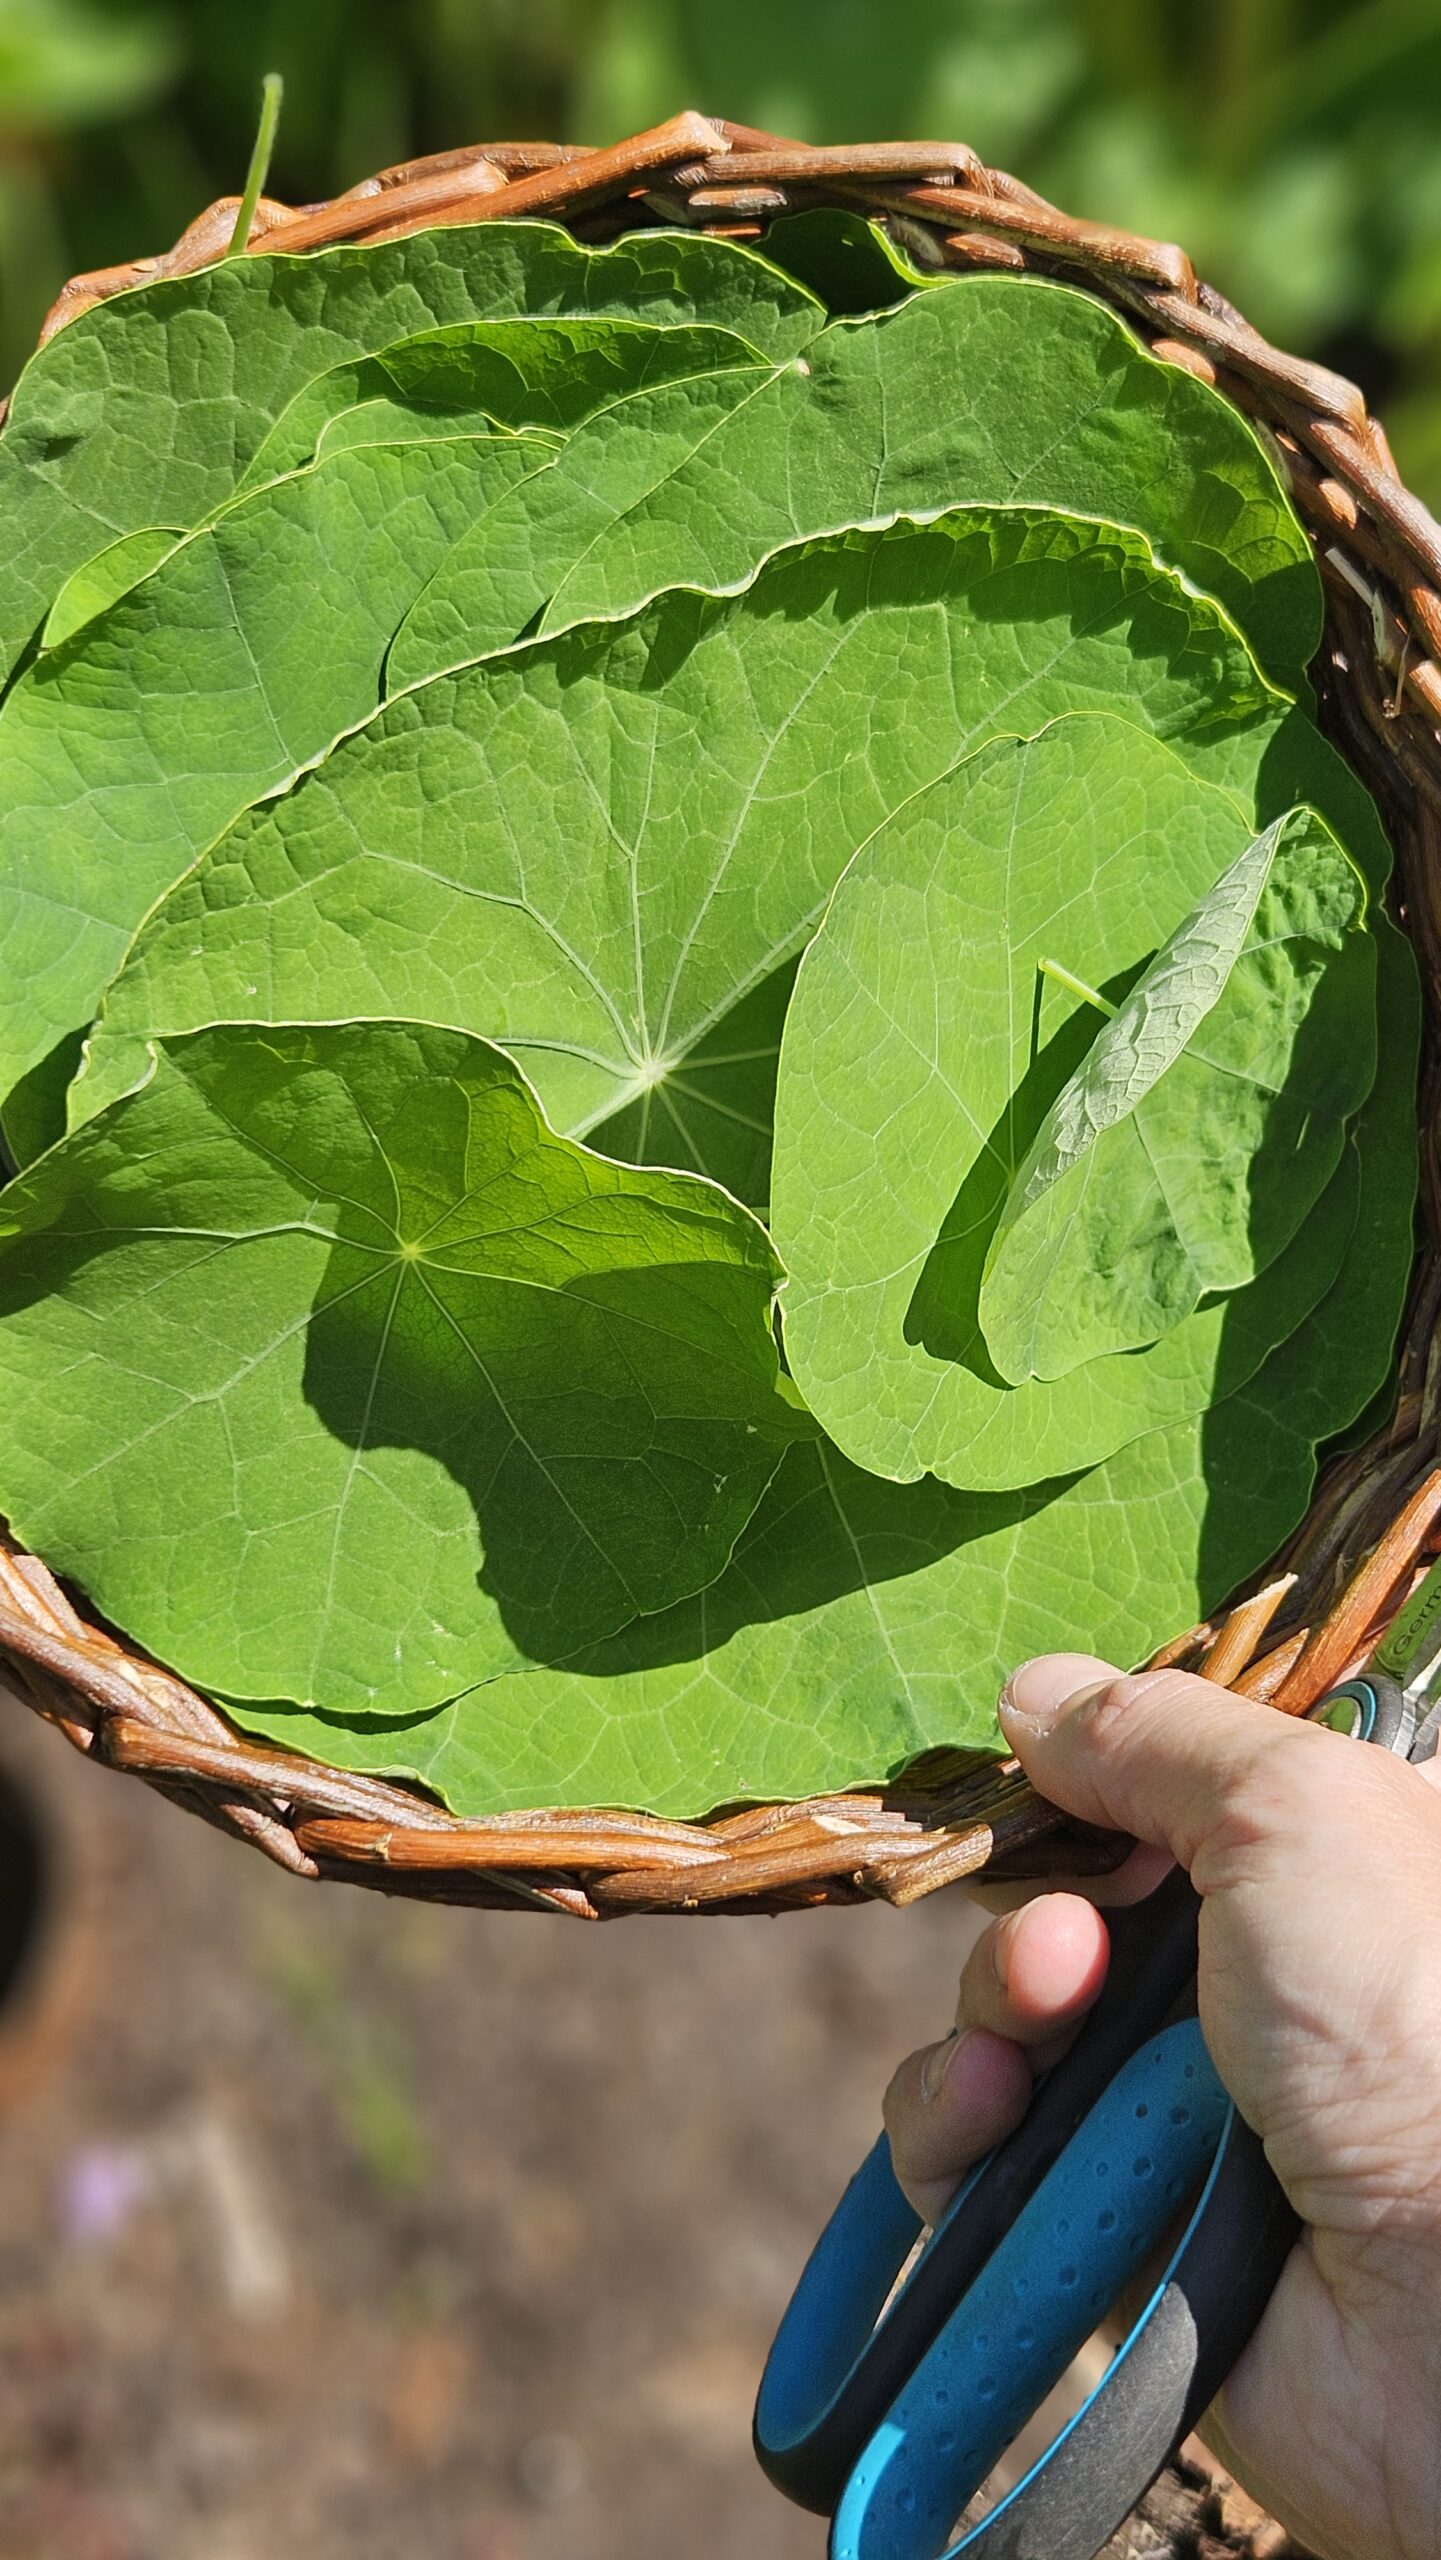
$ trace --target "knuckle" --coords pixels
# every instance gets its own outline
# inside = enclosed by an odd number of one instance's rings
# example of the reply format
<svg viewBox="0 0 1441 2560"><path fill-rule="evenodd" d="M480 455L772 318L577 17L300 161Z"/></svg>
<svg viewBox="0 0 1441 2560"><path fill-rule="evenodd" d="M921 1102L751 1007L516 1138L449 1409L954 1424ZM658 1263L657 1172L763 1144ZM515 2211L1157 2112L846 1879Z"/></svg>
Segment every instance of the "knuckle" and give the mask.
<svg viewBox="0 0 1441 2560"><path fill-rule="evenodd" d="M1085 1726L1089 1744L1104 1748L1115 1735L1123 1735L1128 1728L1134 1728L1137 1710L1155 1704L1168 1685L1164 1674L1118 1674L1097 1685L1078 1705L1076 1713Z"/></svg>

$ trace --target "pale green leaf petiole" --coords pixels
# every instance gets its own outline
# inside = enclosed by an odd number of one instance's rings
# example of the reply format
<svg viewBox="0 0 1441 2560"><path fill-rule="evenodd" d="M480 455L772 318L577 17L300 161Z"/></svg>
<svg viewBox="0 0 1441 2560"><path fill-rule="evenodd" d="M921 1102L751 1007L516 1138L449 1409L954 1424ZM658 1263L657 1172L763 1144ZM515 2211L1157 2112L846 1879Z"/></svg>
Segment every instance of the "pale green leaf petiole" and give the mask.
<svg viewBox="0 0 1441 2560"><path fill-rule="evenodd" d="M231 258L243 255L247 248L256 210L265 184L276 135L283 96L283 77L278 71L266 74L263 82L261 111L244 187L226 257Z"/></svg>
<svg viewBox="0 0 1441 2560"><path fill-rule="evenodd" d="M1117 1007L1060 963L1048 957L1043 957L1037 961L1037 972L1064 987L1081 1001L1109 1018L1114 1018Z"/></svg>

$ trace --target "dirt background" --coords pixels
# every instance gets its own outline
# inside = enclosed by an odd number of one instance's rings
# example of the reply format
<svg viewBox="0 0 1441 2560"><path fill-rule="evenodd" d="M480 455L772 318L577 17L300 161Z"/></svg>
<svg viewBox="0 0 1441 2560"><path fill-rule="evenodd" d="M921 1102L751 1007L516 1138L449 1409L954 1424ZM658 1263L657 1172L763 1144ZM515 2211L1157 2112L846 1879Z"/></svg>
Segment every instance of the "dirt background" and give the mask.
<svg viewBox="0 0 1441 2560"><path fill-rule="evenodd" d="M393 1905L353 1890L302 1886L128 1781L89 1765L0 1693L0 1759L42 1806L63 1860L35 2034L12 2032L0 2132L0 2560L659 2560L820 2560L824 2531L765 2485L749 2453L750 2407L768 2340L814 2232L874 2133L884 2080L904 2049L947 2023L967 1912L948 1896L901 1916L879 1907L766 1920L633 1920L607 1926Z"/></svg>

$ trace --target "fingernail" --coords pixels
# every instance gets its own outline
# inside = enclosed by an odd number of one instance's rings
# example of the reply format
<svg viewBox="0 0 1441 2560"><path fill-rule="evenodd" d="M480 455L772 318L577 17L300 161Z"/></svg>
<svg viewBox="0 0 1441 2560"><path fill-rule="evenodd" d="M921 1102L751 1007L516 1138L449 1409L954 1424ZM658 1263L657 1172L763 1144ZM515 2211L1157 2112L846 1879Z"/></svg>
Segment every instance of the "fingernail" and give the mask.
<svg viewBox="0 0 1441 2560"><path fill-rule="evenodd" d="M1096 1673L1092 1662L1063 1654L1031 1658L1017 1667L1001 1689L998 1710L1003 1723L1018 1722L1032 1732L1046 1732L1064 1707Z"/></svg>
<svg viewBox="0 0 1441 2560"><path fill-rule="evenodd" d="M1057 1679L1051 1658L1041 1657L1024 1661L1008 1678L1001 1691L998 1710L1003 1720L1016 1719L1033 1729L1043 1729L1049 1725L1064 1701L1064 1689Z"/></svg>
<svg viewBox="0 0 1441 2560"><path fill-rule="evenodd" d="M923 2099L932 2101L939 2092L959 2045L963 2040L954 2027L946 2037L929 2052L922 2067L920 2083Z"/></svg>

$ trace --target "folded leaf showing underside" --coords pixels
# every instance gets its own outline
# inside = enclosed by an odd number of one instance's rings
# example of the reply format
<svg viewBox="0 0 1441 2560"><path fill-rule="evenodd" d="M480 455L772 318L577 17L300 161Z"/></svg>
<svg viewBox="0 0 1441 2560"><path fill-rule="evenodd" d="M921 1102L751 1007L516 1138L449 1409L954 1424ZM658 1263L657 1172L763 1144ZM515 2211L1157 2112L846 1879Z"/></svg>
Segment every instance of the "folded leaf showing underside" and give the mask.
<svg viewBox="0 0 1441 2560"><path fill-rule="evenodd" d="M335 1020L368 1015L442 1022L495 1039L522 1060L554 1125L629 1158L703 1170L756 1206L766 1198L776 1052L794 964L851 854L984 741L1124 696L1135 730L1177 736L1206 771L1256 770L1289 717L1218 610L1159 567L1137 536L1031 510L958 511L934 524L845 537L778 556L733 600L669 594L622 626L591 626L496 658L397 700L272 806L241 820L151 917L113 988L71 1106L78 1116L143 1074L145 1038L225 1019Z"/></svg>
<svg viewBox="0 0 1441 2560"><path fill-rule="evenodd" d="M1010 1383L1059 1378L1098 1356L1146 1348L1188 1318L1203 1298L1247 1288L1289 1243L1339 1161L1345 1125L1369 1092L1376 1071L1375 944L1362 930L1366 898L1361 878L1328 829L1297 811L1249 844L1164 945L1054 1100L1014 1177L990 1243L979 1296L979 1323L991 1361Z"/></svg>
<svg viewBox="0 0 1441 2560"><path fill-rule="evenodd" d="M617 1167L551 1134L518 1071L494 1049L454 1034L375 1024L319 1030L205 1034L162 1051L148 1090L97 1119L9 1189L0 1205L0 1499L15 1530L185 1676L235 1695L276 1690L337 1710L429 1708L469 1680L563 1655L710 1582L720 1573L786 1447L812 1429L779 1375L769 1313L776 1268L760 1226L711 1185Z"/></svg>

